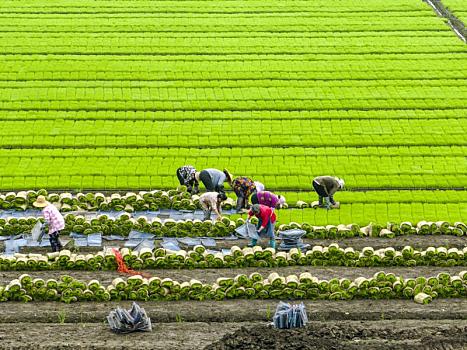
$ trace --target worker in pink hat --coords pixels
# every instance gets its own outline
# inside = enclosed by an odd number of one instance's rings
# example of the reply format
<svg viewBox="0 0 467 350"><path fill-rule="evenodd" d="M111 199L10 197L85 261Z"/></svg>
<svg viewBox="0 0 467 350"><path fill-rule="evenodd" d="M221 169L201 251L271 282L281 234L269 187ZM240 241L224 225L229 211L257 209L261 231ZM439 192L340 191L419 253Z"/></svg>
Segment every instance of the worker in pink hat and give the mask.
<svg viewBox="0 0 467 350"><path fill-rule="evenodd" d="M59 239L59 235L61 230L63 230L65 226L65 222L64 218L55 206L46 200L45 196L39 195L33 205L33 206L42 209L42 213L48 225L48 229L49 239L53 252L59 251L62 249L62 245Z"/></svg>

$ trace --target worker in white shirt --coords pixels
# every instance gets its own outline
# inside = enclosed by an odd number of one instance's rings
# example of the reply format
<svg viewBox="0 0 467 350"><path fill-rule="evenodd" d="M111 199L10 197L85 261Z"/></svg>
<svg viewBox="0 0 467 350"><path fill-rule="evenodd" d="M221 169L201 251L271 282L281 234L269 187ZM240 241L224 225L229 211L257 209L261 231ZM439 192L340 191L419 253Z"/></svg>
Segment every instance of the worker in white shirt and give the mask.
<svg viewBox="0 0 467 350"><path fill-rule="evenodd" d="M199 200L201 206L204 213L204 220L210 220L212 211L217 215L216 220L221 220L221 213L222 209L221 205L223 201L227 199L226 193L210 192L206 192L200 196Z"/></svg>

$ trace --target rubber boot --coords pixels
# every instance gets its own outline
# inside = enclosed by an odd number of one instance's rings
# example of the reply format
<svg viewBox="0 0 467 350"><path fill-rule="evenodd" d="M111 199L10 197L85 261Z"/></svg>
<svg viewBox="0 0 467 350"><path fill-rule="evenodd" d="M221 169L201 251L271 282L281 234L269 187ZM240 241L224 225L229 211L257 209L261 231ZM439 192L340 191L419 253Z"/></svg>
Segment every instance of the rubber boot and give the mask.
<svg viewBox="0 0 467 350"><path fill-rule="evenodd" d="M237 200L236 207L236 211L237 213L241 213L244 205L244 198L242 197L238 197Z"/></svg>
<svg viewBox="0 0 467 350"><path fill-rule="evenodd" d="M248 247L253 247L257 245L257 239L252 239L250 243L249 242Z"/></svg>
<svg viewBox="0 0 467 350"><path fill-rule="evenodd" d="M323 202L324 198L320 196L319 195L318 206L320 208L324 208L325 206Z"/></svg>
<svg viewBox="0 0 467 350"><path fill-rule="evenodd" d="M203 210L204 216L203 221L210 220L211 216L211 210Z"/></svg>
<svg viewBox="0 0 467 350"><path fill-rule="evenodd" d="M269 244L271 248L276 249L276 243L275 239L271 239L270 241L269 239Z"/></svg>

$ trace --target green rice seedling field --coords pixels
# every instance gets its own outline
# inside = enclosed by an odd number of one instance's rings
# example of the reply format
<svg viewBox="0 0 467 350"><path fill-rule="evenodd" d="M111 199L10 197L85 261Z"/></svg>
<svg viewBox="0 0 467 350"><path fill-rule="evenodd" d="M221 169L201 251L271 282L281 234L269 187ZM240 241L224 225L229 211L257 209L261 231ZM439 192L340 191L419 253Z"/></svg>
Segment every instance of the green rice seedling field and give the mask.
<svg viewBox="0 0 467 350"><path fill-rule="evenodd" d="M459 19L465 23L465 21L467 18L467 5L464 1L454 0L443 0L443 4Z"/></svg>
<svg viewBox="0 0 467 350"><path fill-rule="evenodd" d="M208 167L227 168L235 175L246 175L264 183L269 190L295 192L310 191L312 177L324 174L336 175L346 179L346 190L464 190L467 182L466 138L466 46L425 2L419 1L396 1L388 3L373 1L274 1L266 3L251 1L162 1L97 1L44 3L40 1L4 1L0 18L0 117L3 126L0 136L0 189L110 190L167 189L176 186L175 168L190 163L199 169ZM378 209L370 204L363 220L418 220L423 216L432 220L460 220L466 217L466 195L460 191L453 211L427 191L426 208L399 212L393 201ZM339 217L320 214L315 220L337 224ZM342 219L354 216L349 198ZM452 7L462 9L461 3L453 1ZM384 201L386 191L376 197Z"/></svg>
<svg viewBox="0 0 467 350"><path fill-rule="evenodd" d="M420 0L237 0L3 0L0 4L0 251L0 324L3 330L0 348L54 348L111 349L121 347L148 349L424 349L463 349L467 341L467 46L428 2ZM198 221L199 198L177 188L176 169L188 163L199 169L226 168L236 176L248 176L287 198L288 207L277 210L278 249L266 248L267 240L254 247L246 247L249 241L232 236L247 216L232 213L235 196L227 185L228 196L221 221ZM38 195L43 195L65 215L65 225L60 237L66 249L55 253L29 236L42 215L32 207ZM153 332L122 336L111 333L105 319L116 306L129 308L134 300L144 308L153 323ZM280 332L268 326L279 300L306 305L309 322L304 329ZM345 179L345 188L334 195L341 209L313 209L311 203L319 198L311 186L314 176L333 175ZM280 231L303 229L305 250L280 248ZM462 22L467 20L467 2L456 0L441 0L442 5ZM137 235L148 237L149 246L131 245ZM122 274L118 255L135 276Z"/></svg>

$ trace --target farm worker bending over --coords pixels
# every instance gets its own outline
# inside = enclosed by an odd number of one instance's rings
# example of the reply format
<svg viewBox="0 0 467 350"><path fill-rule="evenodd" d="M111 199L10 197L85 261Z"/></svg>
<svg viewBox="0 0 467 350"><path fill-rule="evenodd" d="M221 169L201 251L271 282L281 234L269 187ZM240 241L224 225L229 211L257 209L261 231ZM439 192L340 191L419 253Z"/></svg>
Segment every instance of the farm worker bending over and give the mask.
<svg viewBox="0 0 467 350"><path fill-rule="evenodd" d="M232 176L226 168L222 171L215 169L204 169L200 173L196 173L196 180L202 182L206 188L207 192L217 192L225 195L225 191L223 183L226 182L231 184L232 180Z"/></svg>
<svg viewBox="0 0 467 350"><path fill-rule="evenodd" d="M221 194L216 192L206 192L200 196L199 200L201 206L204 213L204 220L210 220L212 211L217 215L216 220L221 220L221 202L227 199L227 197L225 194Z"/></svg>
<svg viewBox="0 0 467 350"><path fill-rule="evenodd" d="M256 227L259 235L266 235L269 239L269 243L270 247L275 248L276 246L274 231L275 221L276 223L276 217L275 213L273 209L267 206L259 204L254 204L251 209L248 215L248 223L253 215L257 217L259 221ZM255 246L257 243L257 239L253 239L248 246Z"/></svg>
<svg viewBox="0 0 467 350"><path fill-rule="evenodd" d="M192 194L195 194L199 192L199 183L195 176L196 172L196 170L193 166L189 165L187 165L182 167L178 168L176 173L181 186L182 185L183 185L187 187L187 191Z"/></svg>
<svg viewBox="0 0 467 350"><path fill-rule="evenodd" d="M271 208L281 208L286 202L285 197L280 195L275 195L274 193L267 191L258 191L251 196L251 200L252 204L261 204L267 206Z"/></svg>
<svg viewBox="0 0 467 350"><path fill-rule="evenodd" d="M58 210L54 205L48 202L44 196L39 195L33 205L38 208L42 208L42 213L48 225L48 229L49 239L53 252L59 251L62 249L62 245L59 239L59 232L65 228L65 222L63 217Z"/></svg>
<svg viewBox="0 0 467 350"><path fill-rule="evenodd" d="M248 204L249 196L256 191L256 186L252 179L245 177L238 177L232 181L232 187L234 191L237 196L237 201L236 208L238 214L243 209L248 209Z"/></svg>
<svg viewBox="0 0 467 350"><path fill-rule="evenodd" d="M334 208L339 208L339 202L335 203L333 196L338 190L343 189L344 185L344 180L337 177L325 176L321 176L314 178L312 185L319 196L318 207L329 209ZM324 203L322 202L324 197Z"/></svg>

